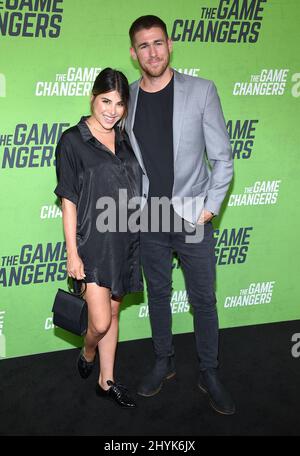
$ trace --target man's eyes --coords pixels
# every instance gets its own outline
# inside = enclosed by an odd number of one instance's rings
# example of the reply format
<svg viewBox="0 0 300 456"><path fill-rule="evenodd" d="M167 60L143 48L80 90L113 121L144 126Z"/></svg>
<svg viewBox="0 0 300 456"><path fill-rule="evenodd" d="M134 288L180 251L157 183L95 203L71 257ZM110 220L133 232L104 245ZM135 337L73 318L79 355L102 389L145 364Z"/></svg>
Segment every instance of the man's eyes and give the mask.
<svg viewBox="0 0 300 456"><path fill-rule="evenodd" d="M150 46L148 45L150 44L144 44L140 46L140 49L144 49ZM155 42L154 45L159 46L163 44L163 42L161 41L157 41L159 42Z"/></svg>

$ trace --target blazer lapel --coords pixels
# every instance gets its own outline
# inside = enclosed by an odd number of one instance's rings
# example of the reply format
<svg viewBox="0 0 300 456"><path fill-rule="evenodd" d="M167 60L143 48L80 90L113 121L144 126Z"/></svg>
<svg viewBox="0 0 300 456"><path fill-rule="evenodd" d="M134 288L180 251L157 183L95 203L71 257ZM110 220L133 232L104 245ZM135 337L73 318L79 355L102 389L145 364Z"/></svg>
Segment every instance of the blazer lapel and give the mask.
<svg viewBox="0 0 300 456"><path fill-rule="evenodd" d="M173 144L174 162L175 162L178 151L184 113L184 107L186 99L186 92L184 84L185 81L181 74L174 69L174 96L173 119ZM132 146L138 161L145 174L146 172L141 153L138 143L133 131L139 91L140 80L134 83L131 87L131 102L127 121L128 129L128 134L129 134Z"/></svg>
<svg viewBox="0 0 300 456"><path fill-rule="evenodd" d="M139 86L140 80L134 83L131 87L131 99L128 117L127 122L128 128L128 132L131 142L132 147L138 161L145 174L146 174L146 172L142 157L141 151L136 138L133 131L134 124L137 105L138 96L139 92Z"/></svg>
<svg viewBox="0 0 300 456"><path fill-rule="evenodd" d="M184 109L186 98L186 91L184 85L185 80L182 77L180 73L173 69L174 73L174 96L173 119L173 143L174 163L177 156L182 126L183 123Z"/></svg>

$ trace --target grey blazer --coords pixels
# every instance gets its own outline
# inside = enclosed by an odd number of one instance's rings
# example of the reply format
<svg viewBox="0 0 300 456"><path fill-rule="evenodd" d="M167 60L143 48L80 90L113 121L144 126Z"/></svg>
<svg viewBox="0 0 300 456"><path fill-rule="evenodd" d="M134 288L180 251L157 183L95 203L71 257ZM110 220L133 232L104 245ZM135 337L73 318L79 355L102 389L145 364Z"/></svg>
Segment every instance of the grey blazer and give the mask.
<svg viewBox="0 0 300 456"><path fill-rule="evenodd" d="M174 70L174 93L173 126L174 178L172 201L174 209L179 215L193 224L197 222L203 207L215 214L219 213L221 205L228 189L233 175L233 169L232 150L215 84L211 81L182 74ZM135 154L143 171L143 198L142 207L146 204L149 188L149 182L139 146L133 131L139 88L140 79L130 85L130 99L128 115L126 122L126 128Z"/></svg>

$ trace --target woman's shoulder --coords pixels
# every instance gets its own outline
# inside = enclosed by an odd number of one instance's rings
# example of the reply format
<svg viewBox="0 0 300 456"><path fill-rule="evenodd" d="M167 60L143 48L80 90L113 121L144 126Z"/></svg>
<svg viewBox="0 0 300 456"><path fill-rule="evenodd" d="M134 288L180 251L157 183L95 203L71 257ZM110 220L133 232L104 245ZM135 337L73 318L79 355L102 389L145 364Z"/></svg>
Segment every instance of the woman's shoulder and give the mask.
<svg viewBox="0 0 300 456"><path fill-rule="evenodd" d="M62 134L60 138L60 142L63 143L71 143L78 138L80 134L79 132L78 125L74 125L65 130Z"/></svg>
<svg viewBox="0 0 300 456"><path fill-rule="evenodd" d="M56 157L62 156L66 157L76 163L80 158L80 148L81 150L80 143L81 145L80 137L80 133L77 125L74 125L65 130L61 135L57 144L56 151Z"/></svg>

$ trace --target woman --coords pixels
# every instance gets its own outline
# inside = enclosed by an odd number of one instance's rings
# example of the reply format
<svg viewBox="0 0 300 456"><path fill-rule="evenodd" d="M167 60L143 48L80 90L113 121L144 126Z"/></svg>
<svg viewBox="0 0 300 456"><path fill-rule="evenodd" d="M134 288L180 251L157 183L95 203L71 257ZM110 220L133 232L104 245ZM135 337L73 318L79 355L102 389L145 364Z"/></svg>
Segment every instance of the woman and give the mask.
<svg viewBox="0 0 300 456"><path fill-rule="evenodd" d="M129 97L129 88L127 80L123 73L106 67L97 77L93 86L91 101L91 115L82 117L79 123L64 132L57 146L56 153L56 165L58 184L54 193L61 199L67 254L67 274L78 280L84 280L87 285L85 296L88 307L89 320L88 329L78 361L78 369L81 377L86 378L90 375L95 364L97 347L99 353L100 371L96 391L99 396L113 400L123 407L135 407L135 403L122 385L114 381L114 365L118 334L118 314L122 298L126 293L139 291L143 289L139 257L139 238L137 233L119 230L114 223L109 224L105 232L104 219L99 208L105 209L105 201L115 202L117 213L124 203L119 202L119 191L125 192L127 200L140 195L140 187L141 171L125 133L118 125L124 124Z"/></svg>

